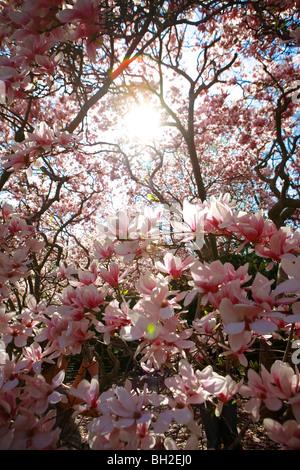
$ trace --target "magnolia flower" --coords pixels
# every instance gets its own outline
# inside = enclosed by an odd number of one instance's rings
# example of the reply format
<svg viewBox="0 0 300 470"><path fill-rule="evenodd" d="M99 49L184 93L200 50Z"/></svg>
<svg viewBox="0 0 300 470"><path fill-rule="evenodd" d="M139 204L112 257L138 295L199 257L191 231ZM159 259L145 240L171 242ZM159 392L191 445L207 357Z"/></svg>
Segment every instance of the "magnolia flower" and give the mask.
<svg viewBox="0 0 300 470"><path fill-rule="evenodd" d="M11 204L5 203L4 203L1 208L2 215L3 219L7 219L8 217L12 216L13 212L13 206Z"/></svg>
<svg viewBox="0 0 300 470"><path fill-rule="evenodd" d="M114 428L123 429L134 427L142 423L146 423L150 421L152 417L152 412L148 411L146 407L148 401L145 388L140 395L129 388L127 383L128 389L124 387L116 387L100 394L100 401L98 405L98 409L101 414L101 416L92 421L88 426L89 431L93 432L97 431L101 434L106 434L112 432Z"/></svg>
<svg viewBox="0 0 300 470"><path fill-rule="evenodd" d="M265 373L266 369L262 365L262 372L261 377L257 372L252 369L248 369L248 384L242 384L239 389L239 393L243 395L252 397L248 403L245 406L246 411L251 412L255 420L259 420L259 411L261 403L263 402L269 410L275 411L279 410L282 406L282 401L278 398L278 394L274 386L270 382Z"/></svg>
<svg viewBox="0 0 300 470"><path fill-rule="evenodd" d="M252 296L255 302L263 307L267 311L271 311L272 308L279 305L291 303L295 301L295 297L286 297L286 296L278 298L278 294L282 291L283 286L279 285L280 289L276 289L271 292L271 286L275 280L270 280L268 279L260 273L257 273L251 287Z"/></svg>
<svg viewBox="0 0 300 470"><path fill-rule="evenodd" d="M48 408L50 404L55 404L62 401L66 403L67 399L66 396L54 389L58 388L62 384L65 376L65 371L60 371L53 379L51 384L48 384L43 376L39 374L35 374L34 376L26 375L26 385L23 393L21 397L22 399L21 404L23 407L25 406L31 410L41 416Z"/></svg>
<svg viewBox="0 0 300 470"><path fill-rule="evenodd" d="M121 278L125 276L126 274L125 272L120 278L119 275L119 267L116 263L112 262L109 265L108 269L104 268L100 268L99 272L102 279L106 282L112 287L117 287Z"/></svg>
<svg viewBox="0 0 300 470"><path fill-rule="evenodd" d="M254 304L237 304L233 305L229 298L224 298L220 304L219 310L224 327L223 329L224 333L228 334L228 338L231 348L235 351L239 351L244 344L244 332L250 330L259 335L271 334L273 332L277 329L277 325L273 322L267 319L258 318L258 316L262 314L262 308Z"/></svg>
<svg viewBox="0 0 300 470"><path fill-rule="evenodd" d="M97 427L94 431L91 426L90 426L88 438L89 445L91 450L125 450L125 444L121 438L121 430L116 428L113 429L110 433L102 434L98 432Z"/></svg>
<svg viewBox="0 0 300 470"><path fill-rule="evenodd" d="M192 434L188 439L185 444L184 449L185 451L190 450L198 450L199 448L199 444L198 437L194 434ZM166 450L173 451L177 451L182 450L176 443L172 438L168 437L164 440L164 446Z"/></svg>
<svg viewBox="0 0 300 470"><path fill-rule="evenodd" d="M54 347L45 347L43 348L38 344L34 342L32 345L23 348L23 357L29 360L28 366L32 368L33 372L40 375L41 371L42 363L45 362L51 364L56 364L53 360L59 356L59 351Z"/></svg>
<svg viewBox="0 0 300 470"><path fill-rule="evenodd" d="M163 326L154 315L149 314L145 315L143 311L140 311L135 308L130 313L130 318L131 324L122 327L120 333L121 338L125 341L130 341L140 339L155 340L163 331Z"/></svg>
<svg viewBox="0 0 300 470"><path fill-rule="evenodd" d="M147 258L149 256L147 252L147 248L150 244L150 240L134 240L130 241L125 241L121 243L115 247L115 251L118 255L123 256L123 263L127 263L135 259L139 259L143 257Z"/></svg>
<svg viewBox="0 0 300 470"><path fill-rule="evenodd" d="M205 315L201 318L199 319L195 319L193 322L193 326L196 332L200 334L203 334L212 335L217 325L216 311L214 311Z"/></svg>
<svg viewBox="0 0 300 470"><path fill-rule="evenodd" d="M217 260L210 263L196 261L191 267L191 273L195 286L186 297L185 305L189 304L197 293L203 294L202 297L202 304L205 305L209 302L213 304L217 309L220 302L223 297L231 297L234 302L245 300L245 295L241 290L241 286L252 278L248 273L248 264L240 266L236 271L231 263L222 264L219 260Z"/></svg>
<svg viewBox="0 0 300 470"><path fill-rule="evenodd" d="M94 337L95 333L90 329L92 325L90 321L86 318L82 318L81 320L71 320L69 317L67 324L67 329L61 332L57 339L58 344L60 349L66 354L79 354L85 342Z"/></svg>
<svg viewBox="0 0 300 470"><path fill-rule="evenodd" d="M159 414L154 428L155 432L164 433L169 426L173 419L178 423L188 425L193 422L193 414L191 405L204 403L211 396L215 396L221 393L225 385L225 379L221 376L213 371L212 366L207 366L203 371L195 371L192 366L187 360L183 359L179 363L178 369L179 373L172 377L166 379L165 384L173 394L173 398L169 400L169 409Z"/></svg>
<svg viewBox="0 0 300 470"><path fill-rule="evenodd" d="M228 356L237 358L240 364L247 368L248 364L248 360L244 352L254 352L250 349L256 338L252 334L252 332L248 331L244 331L242 335L238 339L240 348L237 349L237 347L234 341L234 336L227 335L230 340L228 346L222 343L218 344L226 351L220 354L223 356Z"/></svg>
<svg viewBox="0 0 300 470"><path fill-rule="evenodd" d="M60 262L59 265L60 266L56 269L55 273L58 278L65 279L72 279L72 276L76 274L77 272L77 271L73 264L66 266L64 262Z"/></svg>
<svg viewBox="0 0 300 470"><path fill-rule="evenodd" d="M165 277L164 278L162 274L154 275L152 272L148 271L143 274L141 274L137 282L136 283L136 289L142 294L150 296L153 289L157 288L160 284L168 283L170 279L169 277Z"/></svg>
<svg viewBox="0 0 300 470"><path fill-rule="evenodd" d="M100 241L96 240L94 242L95 251L94 253L94 257L102 261L107 261L111 259L115 252L115 249L114 244L111 240L107 239L104 243L100 243Z"/></svg>
<svg viewBox="0 0 300 470"><path fill-rule="evenodd" d="M216 199L213 195L208 204L208 211L205 215L205 223L204 227L207 232L212 232L216 230L222 232L232 226L234 221L232 207L230 207L229 202L225 197L223 201Z"/></svg>
<svg viewBox="0 0 300 470"><path fill-rule="evenodd" d="M152 372L155 370L160 370L163 364L169 364L170 360L178 354L185 358L185 349L189 349L193 347L194 343L188 339L192 334L192 329L182 329L180 322L174 315L163 323L156 320L150 322L147 318L145 325L147 324L147 331L143 337L144 341L142 341L136 350L135 357L142 353L141 364L143 368L148 372Z"/></svg>
<svg viewBox="0 0 300 470"><path fill-rule="evenodd" d="M16 321L9 325L8 325L2 337L3 341L7 344L11 342L13 342L16 347L22 347L26 345L29 337L31 337L33 331L32 328L28 327L20 322Z"/></svg>
<svg viewBox="0 0 300 470"><path fill-rule="evenodd" d="M282 424L270 418L264 418L263 424L266 430L268 437L275 442L282 444L291 450L300 450L300 424L293 420L287 420Z"/></svg>
<svg viewBox="0 0 300 470"><path fill-rule="evenodd" d="M106 224L98 224L97 227L100 233L105 236L106 239L117 240L115 239L121 240L134 239L139 238L135 235L137 227L137 219L130 220L130 219L126 211L119 211L113 216L108 216L106 220Z"/></svg>
<svg viewBox="0 0 300 470"><path fill-rule="evenodd" d="M288 280L285 281L279 284L275 290L274 294L277 295L284 293L296 293L300 294L300 257L289 254L283 256L281 260L281 264L282 268L288 276Z"/></svg>
<svg viewBox="0 0 300 470"><path fill-rule="evenodd" d="M159 261L155 264L157 269L162 272L170 274L175 279L180 277L183 271L187 270L195 260L195 258L192 254L183 260L181 258L170 253L167 253L164 257L164 263Z"/></svg>
<svg viewBox="0 0 300 470"><path fill-rule="evenodd" d="M100 292L94 284L89 284L78 287L74 289L72 286L69 286L63 290L62 294L59 297L64 306L67 306L68 308L59 310L63 313L69 314L73 314L80 318L84 315L86 308L89 313L97 312L100 310L99 307L103 302L106 296L106 291Z"/></svg>
<svg viewBox="0 0 300 470"><path fill-rule="evenodd" d="M42 450L47 449L49 450L57 448L57 443L59 438L60 430L59 428L55 428L56 416L55 410L51 410L42 418L38 417L30 411L23 408L14 421L11 426L13 436L10 443L9 450Z"/></svg>
<svg viewBox="0 0 300 470"><path fill-rule="evenodd" d="M57 18L64 23L72 23L75 27L76 34L75 39L83 38L87 38L87 53L91 61L96 61L96 49L99 45L99 41L102 41L101 28L99 17L99 6L97 1L93 0L77 0L73 8L66 8L62 10L57 14Z"/></svg>
<svg viewBox="0 0 300 470"><path fill-rule="evenodd" d="M268 240L265 240L255 246L255 251L260 257L270 258L279 263L280 263L283 255L294 252L299 250L299 232L295 232L293 237L291 227L281 227L277 232L270 236Z"/></svg>
<svg viewBox="0 0 300 470"><path fill-rule="evenodd" d="M241 211L236 215L235 220L235 225L238 232L239 236L243 238L248 242L253 242L257 243L261 241L263 237L267 234L273 234L277 232L275 224L269 220L265 218L262 210L253 214Z"/></svg>
<svg viewBox="0 0 300 470"><path fill-rule="evenodd" d="M110 344L111 335L117 330L121 330L120 336L124 339L124 332L127 326L127 325L131 325L131 317L132 313L129 308L128 304L124 301L120 307L118 303L115 299L105 308L105 312L101 322L97 323L96 330L104 334L103 336L103 340L105 344Z"/></svg>
<svg viewBox="0 0 300 470"><path fill-rule="evenodd" d="M175 397L179 397L187 404L198 404L202 403L211 395L219 395L224 388L226 379L213 371L212 367L208 366L201 371L197 370L195 371L191 364L186 360L184 359L179 362L178 373L174 377L168 378L165 381L166 386L170 389Z"/></svg>
<svg viewBox="0 0 300 470"><path fill-rule="evenodd" d="M96 262L92 262L89 270L81 270L75 271L74 275L76 273L78 277L78 281L73 280L73 278L70 279L70 285L75 286L79 286L90 285L96 282L98 275L98 267Z"/></svg>
<svg viewBox="0 0 300 470"><path fill-rule="evenodd" d="M217 397L219 400L215 410L215 414L216 416L220 416L222 412L224 403L226 403L233 398L238 391L238 384L228 375L227 374L224 381L224 385L220 393L217 394Z"/></svg>
<svg viewBox="0 0 300 470"><path fill-rule="evenodd" d="M185 297L185 293L178 293L178 291L170 291L169 286L163 283L154 288L151 292L149 300L145 299L142 304L144 309L147 313L155 316L159 320L165 320L173 316L176 309L180 309L180 305L177 303Z"/></svg>
<svg viewBox="0 0 300 470"><path fill-rule="evenodd" d="M274 391L279 398L287 400L291 405L292 410L295 417L298 423L300 423L300 378L298 369L296 369L296 374L290 365L284 362L277 360L272 365L270 371L263 369L263 373L267 380L275 386Z"/></svg>
<svg viewBox="0 0 300 470"><path fill-rule="evenodd" d="M183 221L173 220L171 222L175 230L175 234L185 238L181 241L190 241L195 239L194 248L201 249L204 243L204 217L207 212L207 208L205 206L188 203L190 202L184 199L183 204L182 215Z"/></svg>
<svg viewBox="0 0 300 470"><path fill-rule="evenodd" d="M80 413L87 410L96 410L100 402L99 385L98 377L96 376L91 379L90 383L88 380L84 379L78 384L77 388L71 387L69 393L73 396L78 398L82 400L82 404L76 406L76 410Z"/></svg>

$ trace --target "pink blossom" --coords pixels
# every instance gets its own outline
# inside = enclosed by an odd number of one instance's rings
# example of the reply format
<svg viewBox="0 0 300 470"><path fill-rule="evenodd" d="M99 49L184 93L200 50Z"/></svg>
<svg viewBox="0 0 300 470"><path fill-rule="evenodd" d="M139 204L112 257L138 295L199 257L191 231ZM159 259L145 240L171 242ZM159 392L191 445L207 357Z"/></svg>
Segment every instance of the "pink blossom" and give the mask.
<svg viewBox="0 0 300 470"><path fill-rule="evenodd" d="M41 316L45 313L46 309L47 306L45 301L40 301L42 302L37 303L36 299L33 295L29 295L27 298L27 304L29 309L32 314L39 317Z"/></svg>
<svg viewBox="0 0 300 470"><path fill-rule="evenodd" d="M28 338L32 335L32 328L28 327L20 322L16 321L7 326L7 327L3 335L3 340L7 345L11 342L13 342L16 347L22 347L26 345L27 343Z"/></svg>
<svg viewBox="0 0 300 470"><path fill-rule="evenodd" d="M106 296L106 292L100 292L93 283L88 285L83 285L76 288L75 289L70 286L64 289L62 293L59 297L63 304L68 307L64 312L68 314L73 314L79 318L80 318L86 313L87 315L99 311L99 307L103 302ZM86 308L87 312L84 312Z"/></svg>
<svg viewBox="0 0 300 470"><path fill-rule="evenodd" d="M19 234L22 236L26 235L30 235L32 233L32 229L28 226L25 220L16 216L12 216L9 221L8 225L7 225L9 232L13 235Z"/></svg>
<svg viewBox="0 0 300 470"><path fill-rule="evenodd" d="M282 394L282 398L289 398L294 395L299 391L299 376L295 374L293 368L288 364L284 362L278 360L273 363L271 367L270 372L266 371L265 372L266 375L272 383L274 383L278 389Z"/></svg>
<svg viewBox="0 0 300 470"><path fill-rule="evenodd" d="M39 153L41 146L45 151L49 150L56 144L66 146L71 143L77 140L77 137L72 135L67 132L60 130L56 123L51 129L43 120L36 129L35 132L29 133L25 133L25 143L34 143L34 147L29 148L36 149ZM45 58L39 60L45 63Z"/></svg>
<svg viewBox="0 0 300 470"><path fill-rule="evenodd" d="M20 248L15 251L12 256L5 253L0 253L0 281L5 283L8 279L12 283L14 283L20 279L28 274L28 264L31 262L28 258L29 248Z"/></svg>
<svg viewBox="0 0 300 470"><path fill-rule="evenodd" d="M74 272L74 275L76 272L78 279L78 281L76 281L71 278L70 283L73 286L81 286L94 284L96 282L98 275L98 271L96 262L93 262L90 266L89 270L79 270Z"/></svg>
<svg viewBox="0 0 300 470"><path fill-rule="evenodd" d="M70 266L66 266L64 262L60 262L59 265L58 269L56 271L57 278L58 277L62 279L71 279L73 275L77 273L77 271L72 263Z"/></svg>
<svg viewBox="0 0 300 470"><path fill-rule="evenodd" d="M55 410L50 411L42 418L35 416L30 410L22 409L21 413L18 414L11 426L13 438L10 444L9 450L42 450L47 449L52 450L57 448L57 444L60 432L59 428L54 429L56 414Z"/></svg>
<svg viewBox="0 0 300 470"><path fill-rule="evenodd" d="M194 320L193 323L193 327L197 333L202 334L212 335L216 326L217 326L217 321L216 312L214 311L204 315L202 318Z"/></svg>
<svg viewBox="0 0 300 470"><path fill-rule="evenodd" d="M88 440L91 450L125 450L125 444L121 438L121 429L114 428L110 433L104 434L99 433L97 427L94 431L91 424L90 427Z"/></svg>
<svg viewBox="0 0 300 470"><path fill-rule="evenodd" d="M137 239L138 237L134 236L137 228L137 219L130 220L130 219L126 211L118 211L115 215L107 217L106 221L106 225L102 224L98 224L97 227L101 234L105 236L106 239L113 240L119 240L123 241L131 239Z"/></svg>
<svg viewBox="0 0 300 470"><path fill-rule="evenodd" d="M140 339L155 340L160 334L163 330L163 325L157 318L154 314L147 313L147 315L141 307L139 310L139 305L136 305L134 309L130 313L130 323L122 327L120 332L120 336L126 341L130 341Z"/></svg>
<svg viewBox="0 0 300 470"><path fill-rule="evenodd" d="M68 328L69 320L68 316L61 316L57 311L57 309L51 314L50 308L49 310L48 308L47 315L44 319L44 324L43 326L36 335L35 340L38 342L48 341L48 346L55 345L59 350L58 339Z"/></svg>
<svg viewBox="0 0 300 470"><path fill-rule="evenodd" d="M46 150L50 150L55 140L55 136L53 131L46 123L42 121L37 128L35 132L26 134L26 141L29 142L34 142L37 146L42 147Z"/></svg>
<svg viewBox="0 0 300 470"><path fill-rule="evenodd" d="M222 412L224 403L226 403L232 399L238 391L238 384L229 376L231 375L226 375L225 378L224 383L225 381L224 386L221 391L221 392L217 394L217 399L218 397L219 401L216 408L215 413L216 416L220 416Z"/></svg>
<svg viewBox="0 0 300 470"><path fill-rule="evenodd" d="M299 235L296 231L294 236L292 236L292 232L290 227L281 227L275 234L271 235L267 241L263 241L255 246L255 250L258 255L262 257L270 258L277 262L281 262L282 256L288 253L292 253L299 250Z"/></svg>
<svg viewBox="0 0 300 470"><path fill-rule="evenodd" d="M186 359L179 361L178 374L165 380L165 384L173 394L173 399L169 399L169 405L170 409L165 411L158 415L157 421L155 425L155 431L160 433L165 432L173 419L180 424L188 424L193 421L193 414L191 405L204 403L211 396L217 395L223 390L225 383L225 378L212 371L212 366L207 366L203 371L194 370L192 366Z"/></svg>
<svg viewBox="0 0 300 470"><path fill-rule="evenodd" d="M105 308L105 312L102 318L102 322L99 322L96 328L98 332L104 333L103 337L103 341L107 344L109 344L111 335L118 330L122 329L123 331L125 326L131 324L131 312L127 303L123 302L120 306L116 300L114 300Z"/></svg>
<svg viewBox="0 0 300 470"><path fill-rule="evenodd" d="M150 240L133 240L131 241L127 241L123 242L118 245L116 245L115 250L118 255L123 256L123 263L127 263L135 259L139 259L143 257L147 258L149 256L147 252L147 248L150 244Z"/></svg>
<svg viewBox="0 0 300 470"><path fill-rule="evenodd" d="M4 203L1 208L2 214L2 216L4 220L13 215L13 209L12 205L8 204L9 203Z"/></svg>
<svg viewBox="0 0 300 470"><path fill-rule="evenodd" d="M35 56L35 60L38 66L40 72L43 72L52 77L57 69L58 64L62 61L63 57L63 53L54 53L50 55L51 56L36 54ZM69 141L70 137L68 139L67 134L66 132L64 136L63 136L59 139L59 143L62 145L66 145ZM49 79L48 81L49 85L51 82Z"/></svg>
<svg viewBox="0 0 300 470"><path fill-rule="evenodd" d="M26 168L33 163L36 162L36 157L38 153L37 149L34 145L32 147L21 149L19 151L11 153L3 158L3 167L9 169L13 169L16 171L21 169Z"/></svg>
<svg viewBox="0 0 300 470"><path fill-rule="evenodd" d="M193 293L195 296L197 292L205 294L209 292L215 293L219 291L219 286L226 281L227 277L226 266L222 264L219 260L210 263L195 261L191 268L191 272L195 285L195 289L193 289ZM207 300L207 295L204 295L202 301L203 305L205 305ZM186 303L191 300L192 295L188 295L186 299Z"/></svg>
<svg viewBox="0 0 300 470"><path fill-rule="evenodd" d="M234 220L233 215L232 207L229 206L229 201L223 200L219 200L212 196L208 204L208 211L205 217L205 230L209 233L216 231L221 233L232 226Z"/></svg>
<svg viewBox="0 0 300 470"><path fill-rule="evenodd" d="M108 239L102 244L97 240L94 241L94 245L95 249L94 256L96 259L100 259L102 261L108 261L111 259L115 252L115 248L113 242L110 242L112 241Z"/></svg>
<svg viewBox="0 0 300 470"><path fill-rule="evenodd" d="M299 372L296 368L296 374L290 365L281 361L277 360L271 367L270 372L264 371L265 376L271 383L275 385L275 392L279 398L283 399L288 400L291 405L292 410L295 417L298 423L300 423L300 383Z"/></svg>
<svg viewBox="0 0 300 470"><path fill-rule="evenodd" d="M195 256L191 255L187 257L183 260L180 257L172 255L171 253L167 253L164 257L164 265L161 261L156 262L156 268L160 271L170 274L175 279L179 278L183 271L187 270L195 260Z"/></svg>
<svg viewBox="0 0 300 470"><path fill-rule="evenodd" d="M93 21L96 23L99 21L98 14L97 2L93 0L77 0L73 8L67 8L59 12L57 16L61 21L66 22L80 21L84 22Z"/></svg>
<svg viewBox="0 0 300 470"><path fill-rule="evenodd" d="M220 354L223 356L228 356L237 358L240 364L247 368L248 364L248 360L244 353L247 352L254 352L250 349L256 338L253 336L251 331L244 331L238 338L238 344L237 346L233 336L228 335L230 340L228 345L222 343L218 344L226 351Z"/></svg>
<svg viewBox="0 0 300 470"><path fill-rule="evenodd" d="M109 265L108 269L102 268L100 268L99 272L102 279L106 282L112 287L117 287L119 283L120 280L119 275L119 267L116 263L112 262Z"/></svg>
<svg viewBox="0 0 300 470"><path fill-rule="evenodd" d="M205 402L210 395L219 395L224 388L226 379L213 371L212 367L208 366L204 369L202 371L198 370L195 371L192 365L187 360L183 359L179 362L178 369L178 373L174 377L168 378L165 381L166 386L170 389L174 397L180 398L185 404L199 404Z"/></svg>
<svg viewBox="0 0 300 470"><path fill-rule="evenodd" d="M185 293L178 293L178 291L170 291L168 285L164 283L161 283L154 288L151 292L149 299L145 298L143 302L143 308L149 313L155 316L159 320L164 320L173 316L176 310L181 308L178 303L185 295Z"/></svg>
<svg viewBox="0 0 300 470"><path fill-rule="evenodd" d="M136 357L140 352L143 356L141 360L142 366L147 371L159 370L163 364L168 364L171 358L179 353L185 358L185 349L189 349L193 347L194 343L188 339L192 334L192 329L183 329L179 320L174 316L164 321L164 323L157 321L157 319L145 316L141 313L137 315L137 319L132 319L133 325L131 333L131 340L139 337L145 340L140 343L135 353Z"/></svg>
<svg viewBox="0 0 300 470"><path fill-rule="evenodd" d="M271 291L271 286L274 280L270 280L264 276L260 273L257 273L251 287L252 296L255 302L263 308L266 312L271 311L272 308L279 305L292 303L296 299L292 297L277 297L279 292L280 292L282 288Z"/></svg>
<svg viewBox="0 0 300 470"><path fill-rule="evenodd" d="M100 24L99 23L99 6L97 1L93 0L77 0L77 1L73 9L64 9L57 14L58 19L63 22L77 23L75 39L83 38L87 38L87 53L91 61L96 61L96 50L99 45L99 41L102 40Z"/></svg>
<svg viewBox="0 0 300 470"><path fill-rule="evenodd" d="M269 220L264 218L263 211L260 211L253 214L248 213L241 211L237 214L235 219L235 223L238 234L240 237L246 240L246 242L253 242L257 243L261 241L267 233L270 237L271 235L277 232L276 226Z"/></svg>
<svg viewBox="0 0 300 470"><path fill-rule="evenodd" d="M281 263L282 268L288 276L288 280L284 281L278 285L275 290L275 294L278 295L284 293L296 293L300 294L300 258L290 254L282 256Z"/></svg>
<svg viewBox="0 0 300 470"><path fill-rule="evenodd" d="M194 434L192 434L187 440L183 449L184 450L186 451L191 450L199 450L199 444L198 437ZM171 437L167 437L164 441L164 446L166 450L173 451L177 451L182 450Z"/></svg>
<svg viewBox="0 0 300 470"><path fill-rule="evenodd" d="M270 383L266 375L266 370L262 364L262 372L261 377L257 372L252 369L248 369L248 385L242 384L239 389L239 393L245 396L250 396L252 397L249 402L245 406L246 410L252 413L253 417L257 420L259 417L259 412L260 406L263 401L267 408L273 411L279 410L282 406L282 401L278 397L274 385L270 384Z"/></svg>
<svg viewBox="0 0 300 470"><path fill-rule="evenodd" d="M97 432L102 435L105 435L112 432L116 429L122 430L122 433L129 444L129 448L137 448L137 431L139 431L139 425L150 423L152 416L152 412L147 407L149 403L145 388L140 394L133 391L128 383L123 387L115 387L100 395L100 402L98 406L100 416L92 421L88 426L89 431L93 433Z"/></svg>
<svg viewBox="0 0 300 470"><path fill-rule="evenodd" d="M200 205L192 204L185 199L183 202L182 216L183 220L181 223L177 220L172 221L172 226L173 224L175 230L175 234L183 237L182 241L187 242L195 239L194 245L197 249L201 249L204 243L204 218L207 211L207 207Z"/></svg>
<svg viewBox="0 0 300 470"><path fill-rule="evenodd" d="M258 318L262 313L262 308L254 304L232 304L229 298L225 298L221 301L219 309L224 326L224 333L228 334L229 341L232 349L236 351L240 349L244 343L244 331L250 330L259 335L269 334L276 330L277 326L274 322L264 319Z"/></svg>
<svg viewBox="0 0 300 470"><path fill-rule="evenodd" d="M291 450L300 450L300 424L293 420L287 420L282 424L270 418L264 418L263 424L266 430L268 437L275 442L283 444L287 448Z"/></svg>
<svg viewBox="0 0 300 470"><path fill-rule="evenodd" d="M65 375L64 371L61 371L54 377L51 384L48 384L43 376L39 374L34 376L26 375L26 385L23 392L21 397L22 399L21 406L29 408L33 412L41 416L48 408L50 404L54 404L63 401L67 401L66 397L55 389L59 387L63 382Z"/></svg>
<svg viewBox="0 0 300 470"><path fill-rule="evenodd" d="M99 385L98 377L93 377L90 382L88 380L84 379L78 384L77 388L71 387L69 391L70 394L82 400L83 404L77 405L76 410L80 413L87 410L96 410L100 402Z"/></svg>
<svg viewBox="0 0 300 470"><path fill-rule="evenodd" d="M222 264L219 260L217 260L210 263L205 262L203 263L196 261L191 267L191 272L195 286L187 296L185 302L186 306L190 302L197 293L203 294L202 299L202 304L206 305L208 301L218 308L219 303L223 297L231 297L235 302L245 299L245 294L241 291L240 287L252 277L248 275L248 264L242 266L235 270L231 263Z"/></svg>
<svg viewBox="0 0 300 470"><path fill-rule="evenodd" d="M46 348L42 349L40 345L34 342L32 345L23 348L23 357L29 360L28 368L32 368L33 372L40 375L41 371L42 363L45 362L51 364L55 364L55 361L53 360L59 356L59 351L57 351L56 347Z"/></svg>
<svg viewBox="0 0 300 470"><path fill-rule="evenodd" d="M81 350L84 343L95 336L95 332L90 329L92 325L90 321L86 318L83 318L80 320L71 321L69 318L67 325L67 329L61 332L60 336L57 337L57 341L59 346L65 355L68 354L80 354Z"/></svg>
<svg viewBox="0 0 300 470"><path fill-rule="evenodd" d="M163 283L168 282L169 279L164 277L161 274L155 275L150 271L148 271L143 274L140 275L138 280L136 283L136 287L139 293L144 294L150 296L153 289L154 289L159 285Z"/></svg>

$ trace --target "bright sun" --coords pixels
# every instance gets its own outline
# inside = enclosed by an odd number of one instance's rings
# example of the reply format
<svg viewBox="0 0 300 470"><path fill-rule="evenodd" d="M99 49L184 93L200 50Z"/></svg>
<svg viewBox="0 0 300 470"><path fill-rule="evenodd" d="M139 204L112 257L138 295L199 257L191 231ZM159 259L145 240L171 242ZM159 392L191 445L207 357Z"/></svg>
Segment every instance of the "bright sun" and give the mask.
<svg viewBox="0 0 300 470"><path fill-rule="evenodd" d="M157 134L160 126L160 117L159 112L147 104L141 104L132 107L129 112L126 116L125 121L126 128L129 134L134 137L137 138L145 143L152 141Z"/></svg>

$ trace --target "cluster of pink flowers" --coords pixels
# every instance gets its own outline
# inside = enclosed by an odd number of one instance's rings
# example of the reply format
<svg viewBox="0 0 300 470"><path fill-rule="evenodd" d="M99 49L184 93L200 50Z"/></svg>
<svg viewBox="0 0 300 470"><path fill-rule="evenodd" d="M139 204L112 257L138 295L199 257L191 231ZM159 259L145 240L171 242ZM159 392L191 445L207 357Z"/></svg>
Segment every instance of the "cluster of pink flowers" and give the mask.
<svg viewBox="0 0 300 470"><path fill-rule="evenodd" d="M24 142L21 144L14 144L11 153L3 157L3 167L14 171L26 168L28 175L32 175L32 170L35 168L39 168L42 164L41 156L43 152L48 152L56 147L68 147L78 140L78 137L60 130L56 124L52 130L45 122L41 122L35 132L31 133L24 133Z"/></svg>
<svg viewBox="0 0 300 470"><path fill-rule="evenodd" d="M173 421L187 426L191 433L191 443L199 436L199 425L194 419L193 406L208 402L215 406L215 415L220 416L224 404L238 394L250 398L247 408L258 421L262 405L273 411L289 405L295 419L282 424L265 419L266 430L271 438L291 448L299 448L298 432L300 420L300 386L298 369L278 359L269 371L262 365L260 373L249 367L247 355L256 340L269 341L294 329L296 340L300 321L299 232L276 231L270 222L259 215L242 215L224 201L213 200L212 204L186 205L189 214L202 213L194 227L210 227L211 233L225 236L230 234L260 253L262 246L268 247L269 260L277 262L279 257L287 279L272 290L272 282L260 273L253 277L249 276L247 264L235 269L231 263L200 262L189 248L183 254L168 252L157 236L157 225L164 212L159 213L155 222L139 216L110 218L107 231L103 225L95 242L94 260L87 270L61 264L52 276L64 285L53 302L37 301L33 295L27 296L27 305L19 313L9 311L6 302L16 286L21 290L23 281L31 272L30 255L44 249L31 227L15 215L12 207L4 204L2 208L0 344L0 398L1 444L5 448L59 448L59 428L55 427L55 412L50 406L65 402L67 393L78 399L73 409L77 414L93 410L97 417L89 425L91 449L144 449L164 445L163 436ZM100 393L97 375L89 382L85 379L69 391L64 386L65 372L61 371L49 383L42 374L45 365L62 364L64 359L81 353L91 340L97 340L108 346L116 338L134 347L134 356L148 378L154 371L160 375L167 369L171 372L164 381L165 393L156 393L146 387L140 392L127 383ZM248 370L247 377L240 382L206 364L205 359L221 347L221 356L233 358ZM195 298L202 313L189 324L183 315ZM249 219L258 222L257 230L249 230ZM130 242L143 246L143 257L136 249ZM178 287L180 280L186 286L184 290L172 287L174 281ZM186 240L186 230L176 235ZM188 248L192 239L190 235L186 243ZM172 441L166 441L166 446L173 446ZM281 243L273 243L275 236ZM184 213L185 223L190 219ZM134 303L129 302L134 293Z"/></svg>

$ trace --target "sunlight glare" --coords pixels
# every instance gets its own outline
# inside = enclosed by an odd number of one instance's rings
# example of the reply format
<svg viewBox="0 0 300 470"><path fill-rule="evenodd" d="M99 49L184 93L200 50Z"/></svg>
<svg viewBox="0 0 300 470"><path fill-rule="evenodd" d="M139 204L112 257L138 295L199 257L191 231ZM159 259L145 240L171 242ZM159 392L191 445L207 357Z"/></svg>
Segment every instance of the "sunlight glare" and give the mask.
<svg viewBox="0 0 300 470"><path fill-rule="evenodd" d="M151 141L157 136L160 125L160 117L158 111L146 104L143 104L132 107L129 112L125 118L125 123L128 133L132 136L137 138L145 143Z"/></svg>

